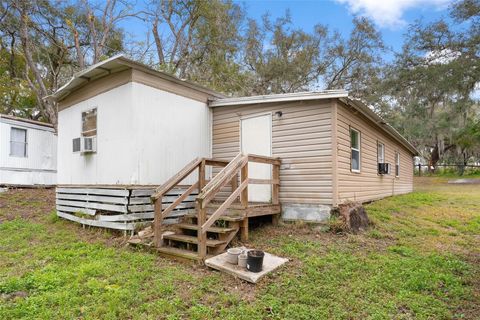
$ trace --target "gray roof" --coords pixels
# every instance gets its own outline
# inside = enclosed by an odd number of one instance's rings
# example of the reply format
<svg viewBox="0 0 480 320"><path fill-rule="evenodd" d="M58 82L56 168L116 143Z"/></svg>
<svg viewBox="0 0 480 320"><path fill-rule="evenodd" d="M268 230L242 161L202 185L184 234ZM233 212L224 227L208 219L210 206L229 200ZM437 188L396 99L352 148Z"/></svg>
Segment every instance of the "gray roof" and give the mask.
<svg viewBox="0 0 480 320"><path fill-rule="evenodd" d="M79 72L75 73L73 77L63 86L54 93L48 97L59 102L68 95L91 81L102 78L111 74L132 68L141 70L154 75L160 78L171 81L176 83L210 95L213 97L221 98L225 97L225 95L190 81L180 79L167 73L153 69L151 67L127 58L123 54L119 54L110 58L93 65Z"/></svg>

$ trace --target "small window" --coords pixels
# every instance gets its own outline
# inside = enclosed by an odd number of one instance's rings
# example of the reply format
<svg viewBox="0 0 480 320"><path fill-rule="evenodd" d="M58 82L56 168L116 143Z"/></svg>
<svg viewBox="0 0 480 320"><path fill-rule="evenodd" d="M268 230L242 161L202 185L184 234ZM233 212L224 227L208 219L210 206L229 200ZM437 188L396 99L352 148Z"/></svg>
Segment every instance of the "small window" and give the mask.
<svg viewBox="0 0 480 320"><path fill-rule="evenodd" d="M377 144L377 157L378 163L385 163L385 145L379 142Z"/></svg>
<svg viewBox="0 0 480 320"><path fill-rule="evenodd" d="M398 177L400 172L400 155L397 151L396 153L395 166L395 176Z"/></svg>
<svg viewBox="0 0 480 320"><path fill-rule="evenodd" d="M96 136L97 134L97 109L95 108L90 110L82 112L82 135L83 137L87 137Z"/></svg>
<svg viewBox="0 0 480 320"><path fill-rule="evenodd" d="M354 129L350 128L351 150L351 171L354 172L360 172L360 132Z"/></svg>
<svg viewBox="0 0 480 320"><path fill-rule="evenodd" d="M80 152L81 150L81 138L74 138L72 141L73 152L75 153L76 152Z"/></svg>
<svg viewBox="0 0 480 320"><path fill-rule="evenodd" d="M11 127L10 146L10 156L21 157L27 157L27 130L18 128Z"/></svg>

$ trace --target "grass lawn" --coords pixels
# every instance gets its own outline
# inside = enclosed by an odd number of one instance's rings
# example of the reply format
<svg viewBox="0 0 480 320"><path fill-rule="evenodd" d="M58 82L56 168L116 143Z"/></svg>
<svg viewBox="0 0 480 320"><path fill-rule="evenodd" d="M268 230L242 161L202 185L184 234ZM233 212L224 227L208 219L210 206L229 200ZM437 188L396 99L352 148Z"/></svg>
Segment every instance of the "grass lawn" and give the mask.
<svg viewBox="0 0 480 320"><path fill-rule="evenodd" d="M416 179L416 193L389 198L367 205L368 215L375 225L362 235L331 234L323 228L301 224L289 224L278 227L266 226L252 230L249 246L260 248L291 259L288 264L255 286L200 266L177 263L140 250L124 246L124 238L99 229L83 229L75 224L57 219L53 210L53 192L43 190L18 190L0 194L0 319L224 319L478 319L480 312L480 185L448 185L443 178Z"/></svg>

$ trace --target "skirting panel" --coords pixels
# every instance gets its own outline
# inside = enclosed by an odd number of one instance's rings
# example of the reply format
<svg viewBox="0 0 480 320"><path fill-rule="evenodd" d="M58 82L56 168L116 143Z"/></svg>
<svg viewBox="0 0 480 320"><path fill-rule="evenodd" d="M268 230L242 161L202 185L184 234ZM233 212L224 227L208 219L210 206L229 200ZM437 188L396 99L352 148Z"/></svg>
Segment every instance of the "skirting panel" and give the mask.
<svg viewBox="0 0 480 320"><path fill-rule="evenodd" d="M155 187L123 187L61 186L56 189L56 207L58 216L85 225L108 228L112 229L134 231L151 222L154 217L154 206L150 197L155 192ZM170 224L177 223L180 217L188 213L190 210L195 208L195 199L198 193L194 192L188 197L173 211L162 222L166 224ZM165 209L180 196L186 189L180 187L171 190L166 195L162 197L162 205Z"/></svg>

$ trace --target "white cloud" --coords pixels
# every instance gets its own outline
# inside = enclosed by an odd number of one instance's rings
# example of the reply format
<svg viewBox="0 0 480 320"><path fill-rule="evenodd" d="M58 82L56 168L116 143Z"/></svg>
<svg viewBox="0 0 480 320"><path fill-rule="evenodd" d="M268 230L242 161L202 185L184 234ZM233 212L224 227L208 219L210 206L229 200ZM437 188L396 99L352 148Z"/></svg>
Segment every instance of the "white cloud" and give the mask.
<svg viewBox="0 0 480 320"><path fill-rule="evenodd" d="M451 0L334 0L337 2L348 6L350 12L371 18L373 21L381 27L396 28L400 27L406 24L406 20L403 20L403 15L407 10L417 8L440 9L444 9L448 4L452 2Z"/></svg>
<svg viewBox="0 0 480 320"><path fill-rule="evenodd" d="M425 54L425 58L429 64L446 64L453 61L461 56L461 52L457 51L453 51L450 49L442 49L444 50L436 51L430 51Z"/></svg>

